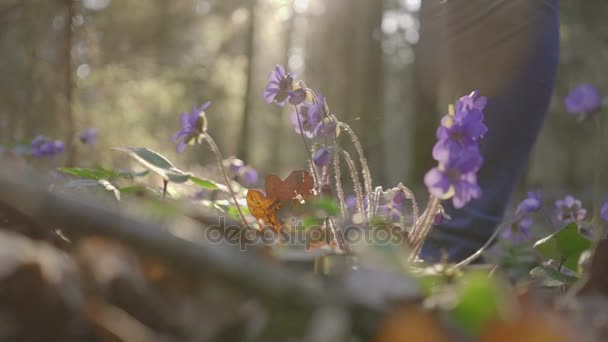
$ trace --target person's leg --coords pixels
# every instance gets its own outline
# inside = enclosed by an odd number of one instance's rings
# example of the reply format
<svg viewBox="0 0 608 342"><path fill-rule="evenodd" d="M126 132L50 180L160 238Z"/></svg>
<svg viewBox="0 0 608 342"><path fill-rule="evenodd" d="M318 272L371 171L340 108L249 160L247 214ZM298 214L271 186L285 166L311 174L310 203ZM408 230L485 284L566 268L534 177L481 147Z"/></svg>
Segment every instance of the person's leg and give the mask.
<svg viewBox="0 0 608 342"><path fill-rule="evenodd" d="M464 92L464 87L473 87L489 97L485 120L489 130L481 144L484 164L478 175L478 181L483 192L482 197L472 202L463 209L455 210L448 200L443 204L448 215L452 217L433 229L431 236L422 250L422 259L439 259L443 250L447 251L450 261L462 260L480 248L490 237L503 218L504 212L514 188L523 171L540 130L552 95L559 55L559 16L557 0L524 0L536 4L531 10L530 23L506 35L501 32L488 32L496 35L495 45L491 40L484 39L480 42L472 42L469 48L483 55L483 48L497 49L491 53L506 54L512 53L509 41L520 40L529 40L530 48L512 70L495 70L505 78L504 84L491 90L489 95L481 86L471 85L471 78L459 85L457 74L463 70L474 73L476 65L462 65L467 62L456 56L451 68L463 68L455 71L450 81L454 82L454 88ZM492 72L487 69L479 72Z"/></svg>

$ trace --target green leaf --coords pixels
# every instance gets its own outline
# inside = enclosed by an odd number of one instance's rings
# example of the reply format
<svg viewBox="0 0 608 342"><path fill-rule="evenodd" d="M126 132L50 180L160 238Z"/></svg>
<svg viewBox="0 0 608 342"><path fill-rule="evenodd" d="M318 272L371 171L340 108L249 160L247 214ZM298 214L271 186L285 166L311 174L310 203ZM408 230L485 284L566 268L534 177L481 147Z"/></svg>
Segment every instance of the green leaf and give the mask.
<svg viewBox="0 0 608 342"><path fill-rule="evenodd" d="M536 267L530 271L530 276L534 279L540 281L543 286L548 287L559 287L571 284L578 280L578 278L567 275L556 270L551 268L545 267L539 266L541 267Z"/></svg>
<svg viewBox="0 0 608 342"><path fill-rule="evenodd" d="M119 172L102 168L59 168L58 170L63 173L84 179L100 180L101 179L112 179L120 177L122 178L131 179L138 177L143 177L151 172L147 169L141 172Z"/></svg>
<svg viewBox="0 0 608 342"><path fill-rule="evenodd" d="M132 180L132 179L137 178L143 177L149 174L150 172L151 171L147 169L140 172L119 172L119 174L118 174L120 177Z"/></svg>
<svg viewBox="0 0 608 342"><path fill-rule="evenodd" d="M147 148L116 148L114 149L126 153L131 157L149 170L158 174L165 180L175 183L186 183L190 178L190 174L187 173L180 170L166 158L160 154Z"/></svg>
<svg viewBox="0 0 608 342"><path fill-rule="evenodd" d="M557 261L563 261L563 265L571 270L576 272L578 268L578 261L581 254L586 250L591 248L592 242L579 233L576 223L572 223L561 229L557 232L540 240L535 243L533 248L547 258L556 260Z"/></svg>
<svg viewBox="0 0 608 342"><path fill-rule="evenodd" d="M59 171L63 173L85 179L90 179L95 180L116 178L119 174L111 170L100 168L96 169L86 168L59 168Z"/></svg>
<svg viewBox="0 0 608 342"><path fill-rule="evenodd" d="M199 186L202 188L212 190L219 190L225 192L229 192L227 186L213 182L214 181L198 178L199 177L190 176L190 181Z"/></svg>
<svg viewBox="0 0 608 342"><path fill-rule="evenodd" d="M503 290L493 276L489 278L487 273L478 271L463 275L462 286L458 302L451 312L452 317L467 331L473 336L476 336L487 323L497 319L504 305L508 305Z"/></svg>

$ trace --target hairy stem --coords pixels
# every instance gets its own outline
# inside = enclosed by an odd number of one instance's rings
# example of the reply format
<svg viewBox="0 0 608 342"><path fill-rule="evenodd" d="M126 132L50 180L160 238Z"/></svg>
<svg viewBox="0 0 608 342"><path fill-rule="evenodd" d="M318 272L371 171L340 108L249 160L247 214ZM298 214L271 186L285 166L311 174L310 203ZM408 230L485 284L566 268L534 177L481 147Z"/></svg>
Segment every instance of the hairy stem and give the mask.
<svg viewBox="0 0 608 342"><path fill-rule="evenodd" d="M365 196L368 200L368 219L371 214L371 205L369 205L372 199L371 198L373 189L371 174L367 161L364 154L362 146L353 130L346 124L337 120L334 116L333 118L339 127L345 130L350 137L353 143L358 154L362 170L361 169L364 182Z"/></svg>
<svg viewBox="0 0 608 342"><path fill-rule="evenodd" d="M378 206L379 204L381 195L384 194L383 188L381 186L377 186L373 193L371 204L368 203L369 206L370 204L372 208L371 211L371 216L370 218L376 215Z"/></svg>
<svg viewBox="0 0 608 342"><path fill-rule="evenodd" d="M336 146L333 148L340 152L343 156L346 162L349 169L350 175L353 182L354 190L356 195L358 211L360 212L363 218L364 225L368 220L365 214L363 200L363 192L361 186L360 181L358 177L356 166L349 153L346 151ZM369 202L368 205L369 208Z"/></svg>
<svg viewBox="0 0 608 342"><path fill-rule="evenodd" d="M333 157L333 164L335 181L336 193L340 204L343 220L346 216L347 210L345 200L343 188L341 178L341 172L339 155L336 153Z"/></svg>
<svg viewBox="0 0 608 342"><path fill-rule="evenodd" d="M349 252L350 248L349 247L344 240L342 235L339 231L338 227L336 224L334 219L330 217L328 217L325 221L325 225L329 228L332 234L337 246L340 250L345 252Z"/></svg>
<svg viewBox="0 0 608 342"><path fill-rule="evenodd" d="M222 160L221 154L217 145L211 136L207 134L202 135L207 142L216 158L216 160L220 169L225 182L228 189L233 200L238 213L241 220L245 227L249 226L248 225L247 221L243 213L240 205L238 202L235 191L232 188L231 182L226 173Z"/></svg>
<svg viewBox="0 0 608 342"><path fill-rule="evenodd" d="M603 135L601 115L603 113L598 113L595 115L596 119L597 132L596 141L596 151L594 181L594 185L593 194L594 192L593 209L592 226L594 230L594 240L596 244L603 236L602 232L600 210L601 212L601 174L603 163L602 153Z"/></svg>
<svg viewBox="0 0 608 342"><path fill-rule="evenodd" d="M427 207L421 218L420 222L416 225L410 237L410 244L412 248L412 252L409 259L413 260L418 256L427 237L431 229L433 222L434 217L439 209L440 203L440 199L435 197L431 195L428 202Z"/></svg>

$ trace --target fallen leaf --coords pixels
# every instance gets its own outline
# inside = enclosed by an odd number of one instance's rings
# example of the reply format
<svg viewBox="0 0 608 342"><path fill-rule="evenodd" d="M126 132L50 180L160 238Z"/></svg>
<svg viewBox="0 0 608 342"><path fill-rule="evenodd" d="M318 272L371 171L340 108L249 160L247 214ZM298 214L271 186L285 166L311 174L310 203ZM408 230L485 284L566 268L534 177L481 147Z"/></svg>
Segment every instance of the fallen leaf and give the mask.
<svg viewBox="0 0 608 342"><path fill-rule="evenodd" d="M257 190L249 190L247 194L247 204L250 212L256 219L261 220L271 226L277 230L280 230L281 223L278 219L277 215L277 211L279 207L278 201L273 197L268 197L264 196L264 194Z"/></svg>
<svg viewBox="0 0 608 342"><path fill-rule="evenodd" d="M314 196L314 182L312 177L308 171L304 170L295 170L284 181L274 174L270 174L266 176L266 195L257 190L249 190L247 196L247 204L251 213L255 218L264 222L278 231L281 229L282 223L277 214L279 210L283 209L292 210L296 209L306 200Z"/></svg>

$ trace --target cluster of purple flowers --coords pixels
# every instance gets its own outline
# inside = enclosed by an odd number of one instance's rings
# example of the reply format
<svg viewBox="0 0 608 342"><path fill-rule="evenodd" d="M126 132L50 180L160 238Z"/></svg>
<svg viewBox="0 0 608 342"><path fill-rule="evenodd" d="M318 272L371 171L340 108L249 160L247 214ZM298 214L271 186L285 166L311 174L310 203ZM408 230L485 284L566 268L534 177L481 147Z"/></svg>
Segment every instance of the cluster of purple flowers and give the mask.
<svg viewBox="0 0 608 342"><path fill-rule="evenodd" d="M584 221L587 213L586 209L582 206L582 202L578 199L570 195L568 195L562 199L555 202L555 217L558 223L563 224L575 223L580 224Z"/></svg>
<svg viewBox="0 0 608 342"><path fill-rule="evenodd" d="M470 201L481 196L481 190L477 183L476 173L481 167L483 160L478 146L479 140L487 133L487 128L483 122L484 118L483 111L487 103L487 98L478 96L478 91L473 91L470 95L460 98L454 107L450 107L450 112L442 119L436 135L438 140L433 149L433 158L438 161L438 167L434 168L427 173L424 180L430 194L444 200L452 198L454 208L462 208Z"/></svg>
<svg viewBox="0 0 608 342"><path fill-rule="evenodd" d="M258 181L259 177L257 171L251 166L245 164L242 160L237 158L232 157L224 161L230 171L239 182L240 183L246 186L250 186L255 185Z"/></svg>
<svg viewBox="0 0 608 342"><path fill-rule="evenodd" d="M515 244L520 244L527 241L531 238L531 229L533 222L532 214L539 211L542 206L542 201L540 192L536 191L537 192L528 192L527 196L517 207L515 212L516 218L509 226L505 228L501 235L502 238L510 240Z"/></svg>
<svg viewBox="0 0 608 342"><path fill-rule="evenodd" d="M282 65L277 65L273 71L269 74L269 82L264 92L264 98L267 103L274 103L282 107L287 101L294 106L296 110L291 114L291 122L296 132L310 139L317 137L322 138L331 138L337 136L337 123L329 116L329 109L325 97L321 94L317 95L314 91L306 87L302 81L296 81L294 73L287 73Z"/></svg>
<svg viewBox="0 0 608 342"><path fill-rule="evenodd" d="M194 107L191 113L183 112L180 119L182 128L176 134L172 136L171 141L178 142L177 148L176 149L178 153L182 153L188 144L193 144L199 142L201 135L205 133L207 128L206 125L205 111L212 103L208 101L199 108Z"/></svg>
<svg viewBox="0 0 608 342"><path fill-rule="evenodd" d="M52 156L62 153L65 149L65 145L62 141L58 140L51 140L50 138L40 135L35 137L31 144L30 150L31 155L35 157Z"/></svg>

